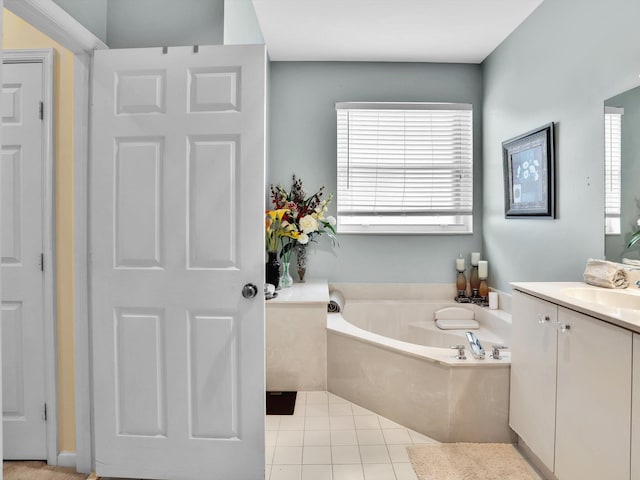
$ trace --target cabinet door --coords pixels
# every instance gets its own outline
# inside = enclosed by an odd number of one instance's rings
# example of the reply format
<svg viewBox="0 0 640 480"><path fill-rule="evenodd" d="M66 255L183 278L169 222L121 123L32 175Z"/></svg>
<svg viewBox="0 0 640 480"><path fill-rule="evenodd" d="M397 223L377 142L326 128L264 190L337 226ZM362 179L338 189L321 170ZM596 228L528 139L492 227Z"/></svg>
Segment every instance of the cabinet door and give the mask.
<svg viewBox="0 0 640 480"><path fill-rule="evenodd" d="M554 458L556 387L557 332L556 326L557 312L556 305L519 292L514 292L512 309L513 327L511 348L512 352L510 401L510 425L549 470L553 470Z"/></svg>
<svg viewBox="0 0 640 480"><path fill-rule="evenodd" d="M640 334L633 334L633 387L632 397L633 401L632 410L632 425L631 448L631 479L640 479Z"/></svg>
<svg viewBox="0 0 640 480"><path fill-rule="evenodd" d="M570 329L558 333L558 364L555 474L559 480L588 479L630 480L630 454L632 333L593 318L559 307L558 320L560 325L569 325Z"/></svg>

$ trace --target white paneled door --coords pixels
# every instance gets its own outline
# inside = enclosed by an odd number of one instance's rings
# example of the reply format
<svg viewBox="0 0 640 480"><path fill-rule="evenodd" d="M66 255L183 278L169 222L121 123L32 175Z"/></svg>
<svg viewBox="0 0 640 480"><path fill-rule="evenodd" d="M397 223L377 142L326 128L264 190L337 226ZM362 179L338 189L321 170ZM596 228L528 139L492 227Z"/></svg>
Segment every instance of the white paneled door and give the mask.
<svg viewBox="0 0 640 480"><path fill-rule="evenodd" d="M93 74L92 153L90 167L90 271L96 471L99 476L169 479L264 479L264 303L262 295L264 254L265 50L260 46L217 46L96 51ZM259 296L244 298L243 286L256 284Z"/></svg>
<svg viewBox="0 0 640 480"><path fill-rule="evenodd" d="M2 338L3 454L5 459L47 459L45 411L45 362L43 293L44 277L41 265L41 255L43 251L43 125L40 114L43 86L43 63L17 63L3 65L2 110L3 143L1 151L2 233L1 243L2 287Z"/></svg>

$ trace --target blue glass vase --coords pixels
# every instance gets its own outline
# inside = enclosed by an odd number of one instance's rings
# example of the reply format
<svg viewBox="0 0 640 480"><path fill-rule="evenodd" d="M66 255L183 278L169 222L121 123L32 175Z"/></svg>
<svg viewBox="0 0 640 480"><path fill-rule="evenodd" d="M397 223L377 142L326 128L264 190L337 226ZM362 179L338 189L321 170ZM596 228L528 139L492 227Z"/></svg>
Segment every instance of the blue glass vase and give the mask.
<svg viewBox="0 0 640 480"><path fill-rule="evenodd" d="M293 279L289 271L290 263L286 261L282 263L283 268L282 270L282 274L280 278L280 287L282 288L286 288L290 287L293 283Z"/></svg>

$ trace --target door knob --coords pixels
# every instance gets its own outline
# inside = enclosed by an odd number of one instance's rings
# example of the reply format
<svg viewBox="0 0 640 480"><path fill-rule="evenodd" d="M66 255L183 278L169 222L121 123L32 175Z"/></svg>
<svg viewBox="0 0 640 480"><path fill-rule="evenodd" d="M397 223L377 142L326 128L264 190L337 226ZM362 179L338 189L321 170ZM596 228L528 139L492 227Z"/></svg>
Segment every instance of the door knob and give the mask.
<svg viewBox="0 0 640 480"><path fill-rule="evenodd" d="M246 284L245 284L242 290L242 296L245 298L252 298L256 296L258 292L256 285L250 283Z"/></svg>

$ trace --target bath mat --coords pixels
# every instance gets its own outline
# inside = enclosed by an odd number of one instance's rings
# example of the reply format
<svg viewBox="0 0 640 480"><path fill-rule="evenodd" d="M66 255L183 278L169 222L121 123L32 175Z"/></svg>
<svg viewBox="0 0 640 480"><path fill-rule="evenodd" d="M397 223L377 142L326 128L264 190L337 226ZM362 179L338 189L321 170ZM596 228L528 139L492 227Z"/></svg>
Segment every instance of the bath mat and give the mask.
<svg viewBox="0 0 640 480"><path fill-rule="evenodd" d="M294 411L297 393L296 391L291 391L277 392L266 392L266 415L293 415Z"/></svg>
<svg viewBox="0 0 640 480"><path fill-rule="evenodd" d="M410 461L417 475L420 480L541 480L541 478L519 453L512 444L494 444L454 443L437 445L416 445L407 448Z"/></svg>
<svg viewBox="0 0 640 480"><path fill-rule="evenodd" d="M3 464L3 476L4 480L85 480L88 475L77 473L73 469L67 468L50 466L42 461L5 461Z"/></svg>

